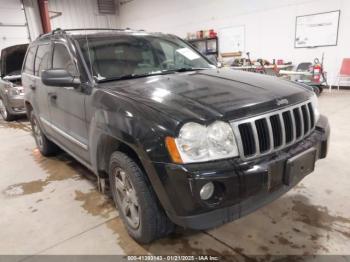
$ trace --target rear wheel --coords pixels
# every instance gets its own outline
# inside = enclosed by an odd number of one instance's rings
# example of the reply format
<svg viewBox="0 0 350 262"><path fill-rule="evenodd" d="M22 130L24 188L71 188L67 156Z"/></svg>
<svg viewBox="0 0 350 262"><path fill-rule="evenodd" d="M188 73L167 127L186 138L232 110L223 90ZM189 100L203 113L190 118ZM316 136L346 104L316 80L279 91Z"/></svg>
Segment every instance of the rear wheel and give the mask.
<svg viewBox="0 0 350 262"><path fill-rule="evenodd" d="M56 144L55 144L47 138L43 132L33 111L30 114L30 120L32 128L32 132L37 146L42 155L46 156L50 156L55 154L57 153L59 149Z"/></svg>
<svg viewBox="0 0 350 262"><path fill-rule="evenodd" d="M0 113L4 120L7 121L11 121L15 119L15 116L9 113L2 98L0 98Z"/></svg>
<svg viewBox="0 0 350 262"><path fill-rule="evenodd" d="M143 172L137 164L129 157L125 154L117 151L113 153L110 159L109 172L109 178L113 199L118 209L119 213L130 236L140 243L148 243L158 238L164 237L174 230L174 225L169 219L160 205L152 189Z"/></svg>

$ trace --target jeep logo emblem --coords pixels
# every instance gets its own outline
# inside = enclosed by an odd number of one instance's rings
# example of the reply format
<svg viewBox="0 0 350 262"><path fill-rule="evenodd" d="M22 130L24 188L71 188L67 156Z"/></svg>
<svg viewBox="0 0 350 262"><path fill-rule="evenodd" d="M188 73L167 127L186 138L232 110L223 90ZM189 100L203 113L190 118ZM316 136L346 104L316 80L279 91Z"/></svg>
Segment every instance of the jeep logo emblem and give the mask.
<svg viewBox="0 0 350 262"><path fill-rule="evenodd" d="M290 102L286 99L279 99L281 100L277 100L277 103L276 101L277 106L286 105Z"/></svg>

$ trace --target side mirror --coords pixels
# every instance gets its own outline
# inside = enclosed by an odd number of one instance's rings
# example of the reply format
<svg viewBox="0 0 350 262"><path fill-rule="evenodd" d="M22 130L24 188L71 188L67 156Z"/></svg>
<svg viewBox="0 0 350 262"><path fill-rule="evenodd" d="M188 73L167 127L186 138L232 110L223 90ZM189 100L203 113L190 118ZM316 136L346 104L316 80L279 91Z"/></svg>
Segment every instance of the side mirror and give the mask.
<svg viewBox="0 0 350 262"><path fill-rule="evenodd" d="M50 70L46 70L42 71L41 78L42 82L46 85L50 86L69 87L76 87L80 85L80 80L77 78L71 75L67 70L61 69L48 69Z"/></svg>

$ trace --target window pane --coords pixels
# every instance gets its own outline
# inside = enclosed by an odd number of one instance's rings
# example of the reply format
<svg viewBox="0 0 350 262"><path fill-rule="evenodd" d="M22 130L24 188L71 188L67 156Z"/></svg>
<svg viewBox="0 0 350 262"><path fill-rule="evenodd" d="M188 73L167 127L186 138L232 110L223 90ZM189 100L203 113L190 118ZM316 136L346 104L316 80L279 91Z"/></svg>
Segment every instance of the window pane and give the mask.
<svg viewBox="0 0 350 262"><path fill-rule="evenodd" d="M54 50L53 61L53 68L56 69L64 69L68 71L71 75L76 76L77 76L77 71L74 63L70 56L68 51L66 47L64 45L60 44L55 44Z"/></svg>
<svg viewBox="0 0 350 262"><path fill-rule="evenodd" d="M34 68L34 58L36 50L36 46L32 46L34 47L30 47L30 49L28 51L24 68L24 72L29 74L33 74Z"/></svg>
<svg viewBox="0 0 350 262"><path fill-rule="evenodd" d="M40 45L38 48L38 49L35 60L35 75L40 76L42 71L49 68L50 52L50 45L48 44L46 45Z"/></svg>

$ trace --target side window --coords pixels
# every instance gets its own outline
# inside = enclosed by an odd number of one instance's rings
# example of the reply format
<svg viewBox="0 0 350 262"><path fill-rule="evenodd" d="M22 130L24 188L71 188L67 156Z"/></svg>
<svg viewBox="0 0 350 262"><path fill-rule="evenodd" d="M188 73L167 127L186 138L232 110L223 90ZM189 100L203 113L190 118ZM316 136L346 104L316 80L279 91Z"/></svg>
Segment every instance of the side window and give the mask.
<svg viewBox="0 0 350 262"><path fill-rule="evenodd" d="M40 45L38 48L37 53L35 59L35 75L37 76L41 76L41 72L46 69L50 68L50 45L48 44L44 44L46 45Z"/></svg>
<svg viewBox="0 0 350 262"><path fill-rule="evenodd" d="M71 75L76 76L78 75L76 67L73 60L72 60L66 47L62 44L55 44L54 48L53 59L53 66L52 64L53 69L64 69L68 71Z"/></svg>
<svg viewBox="0 0 350 262"><path fill-rule="evenodd" d="M35 46L33 46L29 48L25 63L24 65L23 72L27 73L32 75L34 70L34 59L37 47Z"/></svg>

